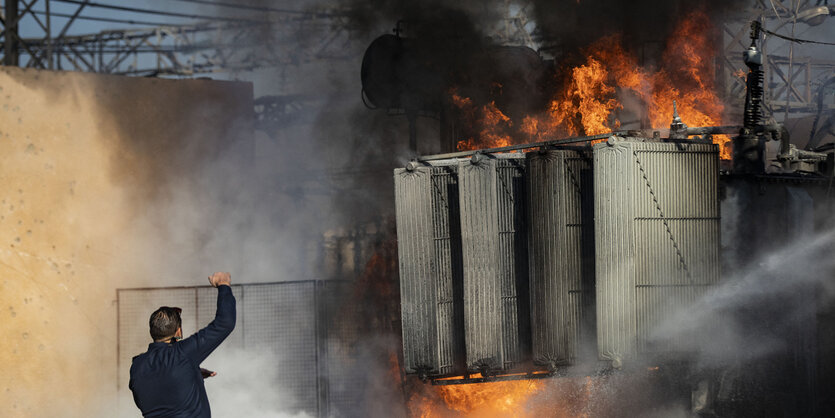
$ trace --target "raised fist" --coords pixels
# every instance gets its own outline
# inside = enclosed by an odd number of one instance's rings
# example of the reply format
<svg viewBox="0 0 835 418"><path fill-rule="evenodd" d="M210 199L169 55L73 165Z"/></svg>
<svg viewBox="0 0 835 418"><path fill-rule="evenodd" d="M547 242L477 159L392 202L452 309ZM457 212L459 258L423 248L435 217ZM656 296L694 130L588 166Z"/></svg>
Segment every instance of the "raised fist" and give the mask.
<svg viewBox="0 0 835 418"><path fill-rule="evenodd" d="M213 287L217 287L223 285L231 286L231 277L230 273L226 272L215 272L213 275L209 276L208 280Z"/></svg>

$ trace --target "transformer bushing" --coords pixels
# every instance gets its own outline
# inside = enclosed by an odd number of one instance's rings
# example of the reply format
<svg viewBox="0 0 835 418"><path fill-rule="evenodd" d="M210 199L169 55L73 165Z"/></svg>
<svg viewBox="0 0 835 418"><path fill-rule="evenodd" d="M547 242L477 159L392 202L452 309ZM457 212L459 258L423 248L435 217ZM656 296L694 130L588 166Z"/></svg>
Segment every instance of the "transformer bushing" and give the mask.
<svg viewBox="0 0 835 418"><path fill-rule="evenodd" d="M765 149L764 141L757 127L761 124L761 104L763 97L763 85L764 73L762 68L763 62L762 52L756 47L756 40L759 36L760 23L756 21L752 23L751 38L751 45L743 54L743 59L749 70L746 84L747 88L744 112L743 128L738 137L734 139L733 148L734 171L740 173L763 173L765 169L765 163L764 159Z"/></svg>
<svg viewBox="0 0 835 418"><path fill-rule="evenodd" d="M670 127L670 132L669 139L688 139L687 130L687 125L683 123L677 111L677 104L674 99L673 104L674 111L673 118Z"/></svg>

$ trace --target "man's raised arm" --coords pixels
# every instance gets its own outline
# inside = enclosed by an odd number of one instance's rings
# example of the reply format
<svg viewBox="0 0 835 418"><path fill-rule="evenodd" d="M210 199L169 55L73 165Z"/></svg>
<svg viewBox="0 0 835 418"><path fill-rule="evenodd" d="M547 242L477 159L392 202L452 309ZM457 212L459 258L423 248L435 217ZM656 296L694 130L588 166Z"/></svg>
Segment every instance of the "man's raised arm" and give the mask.
<svg viewBox="0 0 835 418"><path fill-rule="evenodd" d="M231 275L227 272L217 272L208 278L211 285L218 289L217 308L214 320L207 326L180 343L184 352L198 364L202 362L233 331L236 321L236 302L231 287Z"/></svg>

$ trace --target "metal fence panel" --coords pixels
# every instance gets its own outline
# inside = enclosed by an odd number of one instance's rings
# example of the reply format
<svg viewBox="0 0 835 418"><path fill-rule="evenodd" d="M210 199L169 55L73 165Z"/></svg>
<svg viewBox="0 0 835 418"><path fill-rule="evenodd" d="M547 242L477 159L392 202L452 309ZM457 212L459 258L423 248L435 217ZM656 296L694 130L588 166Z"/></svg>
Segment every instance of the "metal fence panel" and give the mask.
<svg viewBox="0 0 835 418"><path fill-rule="evenodd" d="M265 284L250 284L245 288L246 297L241 307L243 314L243 335L244 347L248 350L269 350L275 355L276 367L279 371L275 385L290 395L294 404L286 407L288 412L303 411L314 414L318 413L317 343L315 281L285 283L281 285Z"/></svg>
<svg viewBox="0 0 835 418"><path fill-rule="evenodd" d="M320 331L324 344L320 344L320 361L319 372L322 379L320 383L320 416L358 416L362 414L362 398L356 395L358 376L364 375L364 369L354 350L358 346L360 337L354 320L359 317L356 305L345 302L345 294L351 290L349 284L344 282L326 281L321 283L319 302L320 306Z"/></svg>

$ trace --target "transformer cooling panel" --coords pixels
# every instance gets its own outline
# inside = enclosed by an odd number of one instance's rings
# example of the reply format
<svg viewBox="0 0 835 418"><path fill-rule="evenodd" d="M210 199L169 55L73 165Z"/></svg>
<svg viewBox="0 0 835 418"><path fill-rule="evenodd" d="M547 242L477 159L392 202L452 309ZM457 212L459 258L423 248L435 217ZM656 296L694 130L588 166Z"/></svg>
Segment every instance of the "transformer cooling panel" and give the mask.
<svg viewBox="0 0 835 418"><path fill-rule="evenodd" d="M590 214L583 215L583 210L591 201L592 184L590 161L578 152L570 150L552 150L544 152L531 152L527 154L528 170L529 213L528 222L529 241L532 354L534 363L552 368L569 364L576 359L582 339L588 337L593 330L593 278L593 226Z"/></svg>
<svg viewBox="0 0 835 418"><path fill-rule="evenodd" d="M718 152L715 145L689 142L644 142L614 139L594 146L594 190L597 322L599 355L602 360L612 361L615 366L642 353L687 352L694 334L689 330L668 329L677 326L671 320L685 308L700 298L708 288L719 281L719 257ZM659 327L664 327L664 339L657 338Z"/></svg>
<svg viewBox="0 0 835 418"><path fill-rule="evenodd" d="M401 303L405 372L426 375L445 375L454 371L462 344L463 313L461 307L460 229L458 225L458 180L455 166L446 165L431 167L418 167L413 170L399 169L394 173L401 291Z"/></svg>

